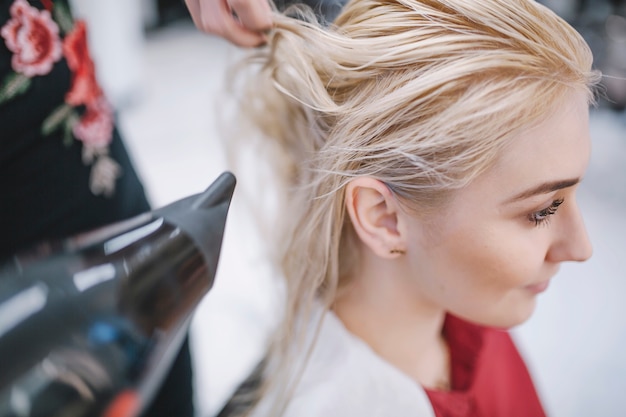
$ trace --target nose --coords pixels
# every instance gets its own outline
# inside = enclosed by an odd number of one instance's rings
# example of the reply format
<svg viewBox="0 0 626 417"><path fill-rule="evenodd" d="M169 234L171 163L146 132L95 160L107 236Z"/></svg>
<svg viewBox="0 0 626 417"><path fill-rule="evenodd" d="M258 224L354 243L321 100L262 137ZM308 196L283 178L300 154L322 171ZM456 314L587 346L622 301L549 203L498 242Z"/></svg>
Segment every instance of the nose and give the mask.
<svg viewBox="0 0 626 417"><path fill-rule="evenodd" d="M555 240L546 257L548 261L555 262L573 261L580 262L586 261L592 256L593 250L584 222L578 207L574 204L568 212L564 213L558 228L555 230L556 235Z"/></svg>

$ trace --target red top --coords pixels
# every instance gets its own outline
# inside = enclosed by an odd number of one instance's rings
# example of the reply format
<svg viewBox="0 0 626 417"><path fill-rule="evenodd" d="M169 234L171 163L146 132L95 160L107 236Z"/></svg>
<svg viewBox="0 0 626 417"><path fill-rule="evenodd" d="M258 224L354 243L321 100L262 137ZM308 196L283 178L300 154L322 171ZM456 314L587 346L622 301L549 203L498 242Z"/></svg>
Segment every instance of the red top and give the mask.
<svg viewBox="0 0 626 417"><path fill-rule="evenodd" d="M451 364L451 391L444 391L425 389L437 417L546 417L528 371L508 332L474 325L452 316L448 315L444 327L444 334L449 345Z"/></svg>

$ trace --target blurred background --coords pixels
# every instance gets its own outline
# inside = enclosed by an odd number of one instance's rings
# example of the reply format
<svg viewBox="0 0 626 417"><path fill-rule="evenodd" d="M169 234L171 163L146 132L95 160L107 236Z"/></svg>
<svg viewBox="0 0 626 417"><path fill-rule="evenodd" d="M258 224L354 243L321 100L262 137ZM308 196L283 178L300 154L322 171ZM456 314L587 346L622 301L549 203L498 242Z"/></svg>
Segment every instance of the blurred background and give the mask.
<svg viewBox="0 0 626 417"><path fill-rule="evenodd" d="M582 265L564 265L548 291L540 296L538 308L532 319L514 331L514 335L536 381L549 415L557 417L626 416L626 267L622 256L626 256L626 57L626 2L614 0L544 0L546 4L572 23L586 38L594 51L597 67L603 71L606 96L592 112L591 123L594 149L588 173L580 189L579 198L595 248L594 258ZM227 167L222 148L216 116L228 66L237 60L241 52L223 40L199 33L188 18L183 0L109 0L105 1L74 0L76 10L91 23L90 39L101 82L117 109L121 129L154 207L160 207L177 199L203 190ZM193 321L191 337L198 416L207 417L214 415L261 355L264 342L276 320L276 289L262 252L263 240L254 232L252 213L236 192L227 226L226 235L215 287L203 301ZM238 172L240 184L246 184L246 172Z"/></svg>

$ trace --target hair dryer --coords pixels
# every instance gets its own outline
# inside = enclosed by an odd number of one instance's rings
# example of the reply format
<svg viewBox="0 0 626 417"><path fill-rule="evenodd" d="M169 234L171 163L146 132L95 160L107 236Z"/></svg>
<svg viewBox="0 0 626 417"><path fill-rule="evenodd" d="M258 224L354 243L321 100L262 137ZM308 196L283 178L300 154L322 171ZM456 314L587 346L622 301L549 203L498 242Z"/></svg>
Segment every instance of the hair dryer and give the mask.
<svg viewBox="0 0 626 417"><path fill-rule="evenodd" d="M0 266L0 417L17 416L75 417L83 416L128 417L138 415L150 401L167 373L184 338L194 309L212 286L218 262L227 214L236 180L231 173L223 173L205 192L178 201L163 208L58 242L46 242L29 251L15 255Z"/></svg>

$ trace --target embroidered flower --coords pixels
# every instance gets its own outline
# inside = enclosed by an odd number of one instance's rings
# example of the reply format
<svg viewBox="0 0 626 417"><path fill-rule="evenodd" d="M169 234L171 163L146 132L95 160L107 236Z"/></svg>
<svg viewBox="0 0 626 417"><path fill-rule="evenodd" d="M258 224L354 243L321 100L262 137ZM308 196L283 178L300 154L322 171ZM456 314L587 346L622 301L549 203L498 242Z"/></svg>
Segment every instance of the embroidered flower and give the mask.
<svg viewBox="0 0 626 417"><path fill-rule="evenodd" d="M54 5L53 2L53 0L41 0L42 5L49 11L51 11Z"/></svg>
<svg viewBox="0 0 626 417"><path fill-rule="evenodd" d="M97 162L95 162L92 168L90 178L90 190L96 195L102 194L108 197L114 194L116 179L121 176L122 171L121 167L112 159L107 155L103 155L98 158Z"/></svg>
<svg viewBox="0 0 626 417"><path fill-rule="evenodd" d="M83 142L83 146L91 150L104 148L108 146L112 139L113 125L113 113L111 107L103 96L87 105L86 111L74 126L73 129L74 136L79 140Z"/></svg>
<svg viewBox="0 0 626 417"><path fill-rule="evenodd" d="M48 74L55 63L65 56L68 66L72 73L71 87L64 97L64 101L51 112L42 123L41 133L44 137L60 130L65 145L70 146L73 140L79 140L82 144L82 158L84 163L91 166L89 186L93 194L110 197L115 191L116 181L122 174L122 169L109 155L109 145L112 140L114 126L113 111L96 80L94 64L89 53L86 26L83 21L73 21L71 14L64 2L53 3L53 0L40 0L45 10L40 10L31 6L27 0L14 0L10 10L11 18L0 30L0 35L4 38L7 48L13 53L12 60L13 71L0 81L0 105L26 92L32 84L31 78ZM60 32L66 35L61 41ZM54 12L55 23L50 12Z"/></svg>
<svg viewBox="0 0 626 417"><path fill-rule="evenodd" d="M110 196L114 193L116 180L121 174L121 167L108 156L108 146L112 140L113 126L113 111L96 80L94 64L89 53L85 21L77 21L73 29L68 33L63 42L63 51L69 67L73 74L71 89L65 96L66 104L73 106L86 105L86 111L73 126L72 131L75 137L83 143L83 163L88 164L93 164L90 179L90 189L96 195Z"/></svg>
<svg viewBox="0 0 626 417"><path fill-rule="evenodd" d="M69 67L73 73L72 86L65 99L68 104L75 106L83 104L88 105L104 95L96 80L94 64L89 53L85 22L80 20L76 22L74 29L65 37L63 44L63 51Z"/></svg>
<svg viewBox="0 0 626 417"><path fill-rule="evenodd" d="M7 48L13 53L12 60L12 66L13 70L28 77L47 74L51 71L53 64L61 58L62 54L61 42L59 36L59 27L52 19L48 10L41 11L29 5L26 0L16 0L11 6L10 11L12 18L2 27L0 34L5 40Z"/></svg>

